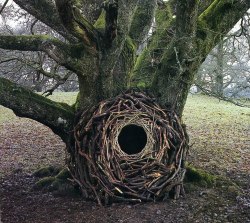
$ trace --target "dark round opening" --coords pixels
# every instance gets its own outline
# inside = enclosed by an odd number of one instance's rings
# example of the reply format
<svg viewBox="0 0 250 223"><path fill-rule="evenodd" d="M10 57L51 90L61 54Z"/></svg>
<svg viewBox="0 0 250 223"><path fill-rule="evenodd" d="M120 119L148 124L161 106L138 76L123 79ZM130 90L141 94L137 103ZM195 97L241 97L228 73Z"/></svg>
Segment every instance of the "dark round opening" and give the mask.
<svg viewBox="0 0 250 223"><path fill-rule="evenodd" d="M127 125L123 127L118 137L118 142L120 146L120 147L125 153L129 154L129 155L138 153L142 151L145 146L147 142L147 135L143 128L142 127L137 125L131 124L132 125Z"/></svg>

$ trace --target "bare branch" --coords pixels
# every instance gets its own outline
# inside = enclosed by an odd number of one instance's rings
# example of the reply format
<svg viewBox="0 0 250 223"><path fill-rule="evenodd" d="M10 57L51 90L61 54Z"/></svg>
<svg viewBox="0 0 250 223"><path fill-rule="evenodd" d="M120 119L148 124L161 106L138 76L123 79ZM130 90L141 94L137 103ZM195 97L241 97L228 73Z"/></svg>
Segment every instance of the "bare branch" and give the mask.
<svg viewBox="0 0 250 223"><path fill-rule="evenodd" d="M236 100L236 101L231 98L227 97L212 91L205 88L197 83L194 84L205 94L209 96L211 96L219 99L220 100L224 101L229 102L240 107L249 107L250 109L250 105L246 104L244 104Z"/></svg>
<svg viewBox="0 0 250 223"><path fill-rule="evenodd" d="M67 72L67 74L63 77L61 77L55 80L57 81L56 83L53 87L49 89L44 92L43 91L43 95L45 95L45 97L46 97L53 94L53 93L59 86L64 84L72 74L71 72Z"/></svg>
<svg viewBox="0 0 250 223"><path fill-rule="evenodd" d="M37 1L31 0L15 0L13 1L23 9L45 24L53 29L67 39L73 42L77 41L76 40L64 27L61 22L57 11L53 0L41 0Z"/></svg>
<svg viewBox="0 0 250 223"><path fill-rule="evenodd" d="M9 0L6 0L0 10L0 15L2 13L7 4Z"/></svg>

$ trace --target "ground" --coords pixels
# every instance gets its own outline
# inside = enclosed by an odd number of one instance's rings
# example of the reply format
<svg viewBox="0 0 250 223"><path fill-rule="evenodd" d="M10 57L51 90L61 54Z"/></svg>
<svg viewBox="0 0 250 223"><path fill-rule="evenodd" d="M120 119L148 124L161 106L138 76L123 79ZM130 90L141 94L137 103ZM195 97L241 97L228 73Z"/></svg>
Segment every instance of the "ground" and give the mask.
<svg viewBox="0 0 250 223"><path fill-rule="evenodd" d="M184 120L190 133L191 147L188 162L196 167L201 168L226 180L210 186L204 183L200 185L186 184L186 196L176 200L169 200L162 202L138 204L116 204L106 207L100 207L90 201L85 201L79 196L56 194L34 190L34 184L38 180L32 173L39 168L50 165L64 166L64 143L47 128L33 121L16 117L10 110L0 107L0 212L0 222L38 222L61 222L124 222L177 222L230 222L245 223L250 222L250 134L250 109L242 108L204 96L190 95L184 113ZM73 103L74 94L68 93L66 94L57 94L54 99L59 100L63 99Z"/></svg>

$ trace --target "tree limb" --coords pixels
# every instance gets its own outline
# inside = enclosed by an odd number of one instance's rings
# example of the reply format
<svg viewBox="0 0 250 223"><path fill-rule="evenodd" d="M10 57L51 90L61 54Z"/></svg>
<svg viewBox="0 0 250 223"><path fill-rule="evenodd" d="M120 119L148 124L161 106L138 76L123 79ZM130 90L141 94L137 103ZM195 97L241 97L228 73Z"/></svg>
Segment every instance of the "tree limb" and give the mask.
<svg viewBox="0 0 250 223"><path fill-rule="evenodd" d="M130 35L132 39L138 45L140 45L145 39L147 37L153 21L155 14L157 2L157 0L147 0L143 1L140 1L133 18L130 30Z"/></svg>
<svg viewBox="0 0 250 223"><path fill-rule="evenodd" d="M250 7L250 0L240 0L242 1L234 0L214 0L212 4L199 16L198 20L198 24L197 37L201 40L200 45L201 50L202 48L202 57L206 57L207 55L212 49L233 27L247 11Z"/></svg>
<svg viewBox="0 0 250 223"><path fill-rule="evenodd" d="M5 49L11 50L30 51L43 51L44 45L47 42L53 43L54 45L61 46L65 45L66 46L64 43L54 38L50 38L49 36L45 35L1 35L0 38L0 48Z"/></svg>
<svg viewBox="0 0 250 223"><path fill-rule="evenodd" d="M31 0L15 0L13 1L23 9L29 13L42 22L56 31L64 37L72 42L75 42L76 40L65 28L62 24L59 17L53 0L41 0L37 1Z"/></svg>
<svg viewBox="0 0 250 223"><path fill-rule="evenodd" d="M77 38L82 41L82 42L91 54L97 54L98 47L98 37L99 39L98 33L94 26L85 19L78 8L74 5L75 1L65 0L56 0L56 6L61 20L64 26L71 34Z"/></svg>
<svg viewBox="0 0 250 223"><path fill-rule="evenodd" d="M105 14L105 31L104 36L106 44L109 48L112 44L113 39L114 40L117 35L117 28L118 8L118 0L115 0L111 1L106 1L104 2L102 7L103 7L106 13Z"/></svg>
<svg viewBox="0 0 250 223"><path fill-rule="evenodd" d="M0 36L0 48L5 49L11 50L30 51L41 51L45 52L48 56L54 60L59 64L76 73L77 74L82 75L82 70L83 68L81 64L77 63L76 57L79 56L75 53L85 50L81 44L72 45L64 43L56 38L52 38L46 35L21 35L17 36L11 35Z"/></svg>
<svg viewBox="0 0 250 223"><path fill-rule="evenodd" d="M202 86L197 83L195 83L195 87L196 85L204 94L218 99L224 101L228 102L240 107L246 107L250 108L250 107L249 103L245 103L245 104L240 102L239 100L237 101L238 100L233 100L233 99L222 95L207 89L206 88Z"/></svg>
<svg viewBox="0 0 250 223"><path fill-rule="evenodd" d="M6 0L0 9L0 15L2 13L7 4L9 0Z"/></svg>
<svg viewBox="0 0 250 223"><path fill-rule="evenodd" d="M155 78L151 88L155 95L158 95L158 100L164 105L176 111L181 116L185 103L183 103L186 99L193 80L195 71L198 67L200 65L199 60L199 56L196 51L196 39L195 37L197 25L198 9L198 1L194 0L185 0L187 1L178 0L176 8L176 30L175 35L170 44L164 51L160 62L161 66L154 78ZM174 89L178 89L177 93ZM168 93L173 91L173 94ZM172 83L171 85L168 83Z"/></svg>
<svg viewBox="0 0 250 223"><path fill-rule="evenodd" d="M156 73L159 67L160 63L163 53L166 49L166 46L170 43L173 38L174 34L174 26L175 26L171 7L169 2L164 2L163 6L157 8L155 18L156 26L153 34L150 38L150 42L146 42L148 48L142 52L139 56L136 63L133 74L131 77L131 86L136 87L149 88L152 83L154 77L154 73Z"/></svg>
<svg viewBox="0 0 250 223"><path fill-rule="evenodd" d="M50 128L66 142L68 134L72 131L73 125L74 116L74 112L73 108L66 104L52 101L40 95L36 94L31 91L21 87L14 83L4 78L0 78L0 104L12 110L17 116L29 118L37 121L49 127Z"/></svg>

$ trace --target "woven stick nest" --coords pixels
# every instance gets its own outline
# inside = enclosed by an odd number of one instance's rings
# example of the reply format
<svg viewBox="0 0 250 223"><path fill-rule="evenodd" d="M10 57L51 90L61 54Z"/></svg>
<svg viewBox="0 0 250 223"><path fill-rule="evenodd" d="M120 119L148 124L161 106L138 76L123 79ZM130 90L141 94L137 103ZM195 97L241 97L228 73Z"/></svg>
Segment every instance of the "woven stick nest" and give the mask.
<svg viewBox="0 0 250 223"><path fill-rule="evenodd" d="M75 180L79 185L85 197L96 200L99 204L108 203L115 201L127 201L131 202L152 201L164 199L171 193L176 199L182 191L183 181L185 173L184 162L188 146L187 138L184 130L176 114L160 107L152 97L140 92L128 92L120 95L112 99L106 100L101 102L96 106L83 112L74 130L75 146L69 150L72 154L69 166L72 174ZM129 141L131 138L141 140L138 146L144 146L139 150ZM129 128L134 131L131 136ZM143 131L144 139L140 139ZM137 144L136 140L131 142ZM124 130L128 127L128 131Z"/></svg>

